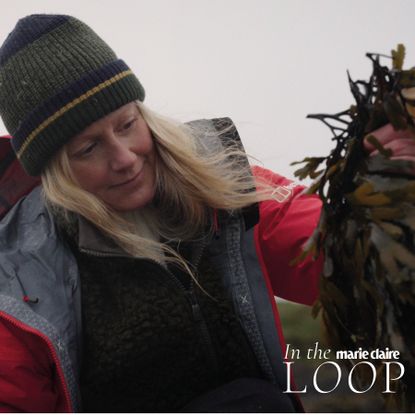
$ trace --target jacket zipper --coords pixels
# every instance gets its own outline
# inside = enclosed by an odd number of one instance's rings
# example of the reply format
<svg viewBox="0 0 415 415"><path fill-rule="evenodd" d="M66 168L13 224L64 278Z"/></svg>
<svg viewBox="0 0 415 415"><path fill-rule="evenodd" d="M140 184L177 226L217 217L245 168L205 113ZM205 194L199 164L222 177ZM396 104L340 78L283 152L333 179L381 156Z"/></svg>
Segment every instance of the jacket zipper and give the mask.
<svg viewBox="0 0 415 415"><path fill-rule="evenodd" d="M193 320L196 324L201 337L202 342L205 348L206 353L214 371L217 375L219 372L219 367L211 336L206 322L203 316L197 296L194 289L194 282L192 278L189 289L186 289L182 283L177 279L171 271L167 270L165 271L174 285L183 292L190 303L192 311ZM153 262L157 264L157 261L150 261Z"/></svg>
<svg viewBox="0 0 415 415"><path fill-rule="evenodd" d="M205 347L206 352L211 363L213 369L216 374L219 374L219 366L218 362L214 348L212 339L206 322L201 311L199 303L196 295L194 291L194 285L192 280L189 294L191 299L192 311L194 320L198 325L198 326L202 341Z"/></svg>
<svg viewBox="0 0 415 415"><path fill-rule="evenodd" d="M63 387L64 394L67 402L68 412L73 412L73 405L64 375L60 364L60 360L58 357L53 344L47 336L35 329L32 329L28 326L20 322L4 313L0 313L1 317L9 322L16 327L24 331L29 332L38 336L47 344L49 352L56 366L59 380ZM59 347L59 344L56 346Z"/></svg>
<svg viewBox="0 0 415 415"><path fill-rule="evenodd" d="M216 354L214 348L211 334L210 333L206 322L201 311L197 296L194 289L194 281L195 280L191 279L189 292L191 301L193 316L198 325L202 340L205 346L206 351L209 359L216 374L219 374L219 366ZM197 269L203 254L204 250L206 246L206 240L204 240L202 245L200 246L199 251L197 256L194 260L194 268Z"/></svg>
<svg viewBox="0 0 415 415"><path fill-rule="evenodd" d="M191 278L189 290L182 283L170 270L163 267L162 264L154 260L147 260L164 268L167 274L176 287L182 291L188 299L191 305L193 320L197 325L206 353L215 373L219 375L219 366L214 348L212 339L206 322L203 316L197 296L194 289L194 280ZM206 244L205 239L203 243L200 247L198 254L192 265L196 270L202 257Z"/></svg>
<svg viewBox="0 0 415 415"><path fill-rule="evenodd" d="M197 325L207 355L211 365L217 375L219 372L219 366L215 351L213 346L213 342L206 322L201 311L197 296L194 290L194 282L192 278L189 289L188 290L174 274L161 263L155 260L146 258L142 260L152 263L162 268L176 288L183 292L190 304L192 312L193 320ZM99 257L109 257L114 256L123 257L127 257L127 255L91 250L83 248L80 248L81 251L88 254ZM206 245L205 241L200 248L197 258L196 256L193 266L196 269L200 261Z"/></svg>

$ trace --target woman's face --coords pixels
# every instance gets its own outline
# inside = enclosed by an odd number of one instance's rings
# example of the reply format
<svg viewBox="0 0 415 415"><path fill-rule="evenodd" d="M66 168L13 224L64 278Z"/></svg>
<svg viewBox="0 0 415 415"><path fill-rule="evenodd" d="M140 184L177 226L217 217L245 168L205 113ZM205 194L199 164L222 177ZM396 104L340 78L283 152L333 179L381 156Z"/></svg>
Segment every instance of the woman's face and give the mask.
<svg viewBox="0 0 415 415"><path fill-rule="evenodd" d="M90 125L67 144L67 151L72 171L82 188L96 196L113 209L119 211L130 211L144 206L153 200L155 192L155 151L152 135L145 121L141 115L135 103L129 103Z"/></svg>

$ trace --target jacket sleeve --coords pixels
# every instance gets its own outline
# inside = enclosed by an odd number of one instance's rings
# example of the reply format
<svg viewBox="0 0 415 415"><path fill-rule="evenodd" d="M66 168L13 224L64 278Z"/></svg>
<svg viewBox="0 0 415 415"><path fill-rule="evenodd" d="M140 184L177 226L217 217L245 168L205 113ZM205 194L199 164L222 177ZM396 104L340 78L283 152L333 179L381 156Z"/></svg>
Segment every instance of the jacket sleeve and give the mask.
<svg viewBox="0 0 415 415"><path fill-rule="evenodd" d="M55 412L58 407L58 392L53 381L53 372L50 358L46 349L41 343L41 339L34 335L18 328L1 313L0 320L0 412Z"/></svg>
<svg viewBox="0 0 415 415"><path fill-rule="evenodd" d="M302 247L314 231L319 219L322 204L317 195L301 195L304 188L285 178L268 170L255 166L252 171L255 176L264 178L275 187L274 193L275 199L264 201L259 204L260 218L255 230L257 248L262 265L270 280L274 295L295 302L310 305L317 299L319 277L322 269L323 259L321 254L315 261L310 256L299 264L292 267L289 263L301 253Z"/></svg>

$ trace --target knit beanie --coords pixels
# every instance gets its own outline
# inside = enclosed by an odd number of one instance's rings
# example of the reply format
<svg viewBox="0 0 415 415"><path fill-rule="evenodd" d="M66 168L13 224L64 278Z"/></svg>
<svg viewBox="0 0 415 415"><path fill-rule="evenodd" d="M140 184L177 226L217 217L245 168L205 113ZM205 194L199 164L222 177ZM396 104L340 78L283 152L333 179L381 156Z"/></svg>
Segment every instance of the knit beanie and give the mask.
<svg viewBox="0 0 415 415"><path fill-rule="evenodd" d="M12 145L19 161L28 174L34 176L39 175L53 155L68 141L92 123L122 106L135 100L143 101L145 95L143 87L124 61L120 60L106 43L88 26L74 17L63 15L48 15L36 14L20 19L1 47L0 52L0 114L6 127L12 138Z"/></svg>

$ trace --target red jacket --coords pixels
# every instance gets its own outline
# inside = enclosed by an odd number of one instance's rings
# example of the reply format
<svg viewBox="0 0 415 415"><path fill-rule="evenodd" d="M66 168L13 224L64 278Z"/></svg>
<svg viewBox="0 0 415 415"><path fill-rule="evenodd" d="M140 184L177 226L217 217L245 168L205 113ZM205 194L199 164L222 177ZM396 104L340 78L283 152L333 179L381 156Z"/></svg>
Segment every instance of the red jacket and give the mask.
<svg viewBox="0 0 415 415"><path fill-rule="evenodd" d="M305 304L312 304L317 297L318 289L318 280L322 266L322 259L315 261L308 259L301 264L294 267L289 266L289 261L298 255L302 246L311 234L317 223L321 207L319 197L302 195L303 187L294 185L290 180L259 167L253 169L255 175L266 175L275 185L275 194L277 201L266 201L259 204L259 220L254 229L256 252L265 282L268 288L269 298L274 313L275 325L280 337L282 348L285 347L279 318L274 296ZM8 311L0 310L0 411L9 412L69 412L74 410L68 385L62 370L61 363L56 347L50 339L42 333L25 324ZM33 181L28 180L27 190L33 187ZM31 300L22 298L23 302ZM2 292L0 284L0 297Z"/></svg>

